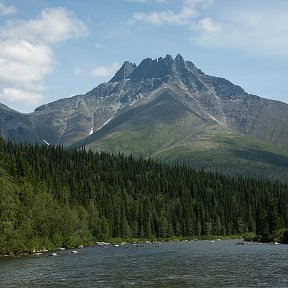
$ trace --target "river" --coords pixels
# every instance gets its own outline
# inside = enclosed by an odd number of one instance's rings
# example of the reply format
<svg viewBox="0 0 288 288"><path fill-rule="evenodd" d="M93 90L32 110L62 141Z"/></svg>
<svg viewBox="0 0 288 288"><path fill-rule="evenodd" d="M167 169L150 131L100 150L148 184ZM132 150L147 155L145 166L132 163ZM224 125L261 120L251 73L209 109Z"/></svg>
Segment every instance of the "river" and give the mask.
<svg viewBox="0 0 288 288"><path fill-rule="evenodd" d="M230 240L218 241L193 241L152 244L143 244L135 246L128 244L117 247L109 246L105 248L101 246L89 247L78 249L79 254L72 254L71 250L57 251L57 256L50 256L46 254L39 256L8 257L0 259L0 287L92 287L182 287L209 287L213 288L220 287L288 287L288 245L257 244L235 245L240 240Z"/></svg>

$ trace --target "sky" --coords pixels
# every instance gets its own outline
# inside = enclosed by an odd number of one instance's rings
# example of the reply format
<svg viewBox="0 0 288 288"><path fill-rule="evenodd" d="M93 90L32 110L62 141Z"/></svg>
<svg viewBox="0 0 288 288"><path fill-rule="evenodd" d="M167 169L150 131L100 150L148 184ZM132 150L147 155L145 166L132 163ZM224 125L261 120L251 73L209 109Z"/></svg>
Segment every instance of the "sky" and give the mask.
<svg viewBox="0 0 288 288"><path fill-rule="evenodd" d="M0 0L0 102L20 112L27 113L44 104L66 97L86 93L102 83L109 81L126 60L138 65L143 59L164 57L168 54L175 56L180 53L184 59L192 62L206 74L225 78L245 89L248 93L288 103L287 83L288 69L288 0L124 0Z"/></svg>

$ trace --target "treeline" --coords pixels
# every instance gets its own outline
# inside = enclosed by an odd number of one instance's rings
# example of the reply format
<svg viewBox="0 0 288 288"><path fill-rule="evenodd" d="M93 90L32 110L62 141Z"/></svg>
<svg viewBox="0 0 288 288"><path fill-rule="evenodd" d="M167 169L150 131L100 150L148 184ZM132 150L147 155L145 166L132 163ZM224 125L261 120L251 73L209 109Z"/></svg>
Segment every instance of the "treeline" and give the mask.
<svg viewBox="0 0 288 288"><path fill-rule="evenodd" d="M5 144L1 139L0 149L0 254L60 247L71 247L81 244L88 244L98 240L108 241L113 238L132 239L145 239L179 237L197 237L213 235L224 235L241 234L249 232L266 233L266 238L277 229L288 227L288 185L266 181L257 181L250 179L228 177L219 174L193 170L188 167L164 164L155 161L105 153L96 153L83 149L79 151L39 145L15 145L9 142Z"/></svg>

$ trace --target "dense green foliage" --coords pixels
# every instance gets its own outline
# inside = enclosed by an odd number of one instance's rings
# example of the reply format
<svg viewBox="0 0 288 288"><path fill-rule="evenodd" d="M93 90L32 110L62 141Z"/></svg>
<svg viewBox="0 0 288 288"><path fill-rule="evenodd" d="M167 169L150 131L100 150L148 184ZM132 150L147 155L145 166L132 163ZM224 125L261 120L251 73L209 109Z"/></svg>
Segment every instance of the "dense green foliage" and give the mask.
<svg viewBox="0 0 288 288"><path fill-rule="evenodd" d="M65 149L61 147L18 145L0 142L0 253L13 253L36 250L46 248L67 247L92 243L97 240L106 240L118 237L124 239L141 238L198 237L213 235L228 235L255 232L265 235L271 233L276 229L287 227L288 221L288 187L283 184L240 178L225 177L216 173L208 173L177 165L171 166L150 160L136 159L124 156Z"/></svg>

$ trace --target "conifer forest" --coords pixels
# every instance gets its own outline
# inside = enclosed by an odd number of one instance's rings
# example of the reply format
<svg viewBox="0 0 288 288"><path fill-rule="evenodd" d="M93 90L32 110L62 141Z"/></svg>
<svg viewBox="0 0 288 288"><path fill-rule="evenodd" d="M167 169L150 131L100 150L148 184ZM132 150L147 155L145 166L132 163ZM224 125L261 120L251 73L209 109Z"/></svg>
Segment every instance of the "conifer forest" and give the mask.
<svg viewBox="0 0 288 288"><path fill-rule="evenodd" d="M197 171L185 166L164 164L155 160L103 153L95 153L90 151L40 145L14 144L0 140L0 254L27 252L39 249L51 249L59 247L73 247L80 244L87 245L100 241L109 241L113 239L121 239L127 241L135 239L163 239L182 238L192 239L220 235L242 235L253 232L258 240L269 241L278 235L279 241L286 242L288 221L288 186L284 183L233 177L210 172Z"/></svg>

